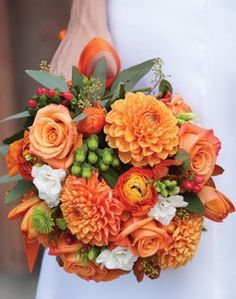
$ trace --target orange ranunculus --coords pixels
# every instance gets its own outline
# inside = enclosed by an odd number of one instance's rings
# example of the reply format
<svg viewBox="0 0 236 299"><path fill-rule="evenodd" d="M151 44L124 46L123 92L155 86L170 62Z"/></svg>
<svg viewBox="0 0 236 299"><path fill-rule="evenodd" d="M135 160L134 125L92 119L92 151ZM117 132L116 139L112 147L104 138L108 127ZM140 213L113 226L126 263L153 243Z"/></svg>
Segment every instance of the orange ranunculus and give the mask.
<svg viewBox="0 0 236 299"><path fill-rule="evenodd" d="M14 176L19 173L18 164L17 162L19 149L22 139L16 141L11 144L10 145L9 149L6 156L6 163L8 170L8 176Z"/></svg>
<svg viewBox="0 0 236 299"><path fill-rule="evenodd" d="M133 254L137 256L143 257L143 258L151 256L155 254L160 250L168 246L172 241L172 239L164 227L157 225L157 222L150 217L142 219L136 218L130 218L126 223L124 228L118 236L116 241L117 245L125 247L130 249Z"/></svg>
<svg viewBox="0 0 236 299"><path fill-rule="evenodd" d="M229 213L235 212L235 208L233 204L225 195L218 191L214 188L209 186L204 186L198 195L204 205L205 209L205 216L210 219L217 222L222 222L224 218L226 218L227 217Z"/></svg>
<svg viewBox="0 0 236 299"><path fill-rule="evenodd" d="M102 129L105 123L105 119L106 115L105 111L103 110L99 103L96 103L92 106L94 107L91 107L84 109L83 113L86 114L86 118L79 122L78 125L78 131L87 137L91 135L92 134L98 134Z"/></svg>
<svg viewBox="0 0 236 299"><path fill-rule="evenodd" d="M73 253L61 254L61 258L63 265L64 270L69 273L74 273L83 279L89 281L89 280L93 280L97 282L103 281L104 282L113 280L124 274L128 273L128 272L118 269L113 269L111 270L96 264L94 262L90 261L89 261L87 265L83 265L82 261L78 261L76 257L76 252Z"/></svg>
<svg viewBox="0 0 236 299"><path fill-rule="evenodd" d="M191 112L191 108L185 103L181 95L177 94L171 99L171 101L166 103L167 107L176 115L179 115L177 114L182 113Z"/></svg>
<svg viewBox="0 0 236 299"><path fill-rule="evenodd" d="M139 217L146 216L157 200L157 193L154 186L147 182L152 179L152 174L151 170L136 167L132 167L132 168L125 172L119 177L115 187L115 193L122 202L126 210L130 212L134 216Z"/></svg>
<svg viewBox="0 0 236 299"><path fill-rule="evenodd" d="M193 124L188 122L182 125L180 129L179 136L179 147L189 153L191 160L191 170L196 174L201 175L204 179L205 183L210 177L213 171L216 162L216 158L221 147L221 143L218 138L214 136L213 130L205 129Z"/></svg>
<svg viewBox="0 0 236 299"><path fill-rule="evenodd" d="M38 111L33 124L30 130L29 136L30 142L30 154L35 155L40 158L51 166L55 168L61 168L66 169L70 167L73 162L73 154L74 150L82 144L82 135L77 133L76 125L72 121L69 111L66 107L62 105L51 104L43 108Z"/></svg>

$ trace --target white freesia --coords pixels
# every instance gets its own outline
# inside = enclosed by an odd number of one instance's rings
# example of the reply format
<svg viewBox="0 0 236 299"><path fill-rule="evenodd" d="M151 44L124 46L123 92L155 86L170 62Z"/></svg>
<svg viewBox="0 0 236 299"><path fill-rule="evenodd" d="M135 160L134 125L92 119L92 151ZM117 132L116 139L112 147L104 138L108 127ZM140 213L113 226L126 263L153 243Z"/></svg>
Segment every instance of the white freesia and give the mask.
<svg viewBox="0 0 236 299"><path fill-rule="evenodd" d="M49 208L52 208L58 205L60 201L59 200L59 195L61 191L61 182L65 179L66 175L66 172L62 169L53 169L51 166L47 165L43 165L41 166L33 166L31 174L33 178L34 176L33 182L36 187L37 187L39 194L39 198L45 200Z"/></svg>
<svg viewBox="0 0 236 299"><path fill-rule="evenodd" d="M150 211L148 214L148 216L152 217L159 222L164 225L168 225L174 217L176 213L176 208L185 207L189 204L188 203L184 201L184 200L183 196L177 195L171 196L166 198L160 195L158 197L159 200Z"/></svg>
<svg viewBox="0 0 236 299"><path fill-rule="evenodd" d="M121 269L125 271L131 271L133 267L134 263L138 258L138 257L132 254L128 249L119 246L117 247L111 251L109 249L103 250L100 254L96 259L96 262L103 265L104 266L108 269Z"/></svg>

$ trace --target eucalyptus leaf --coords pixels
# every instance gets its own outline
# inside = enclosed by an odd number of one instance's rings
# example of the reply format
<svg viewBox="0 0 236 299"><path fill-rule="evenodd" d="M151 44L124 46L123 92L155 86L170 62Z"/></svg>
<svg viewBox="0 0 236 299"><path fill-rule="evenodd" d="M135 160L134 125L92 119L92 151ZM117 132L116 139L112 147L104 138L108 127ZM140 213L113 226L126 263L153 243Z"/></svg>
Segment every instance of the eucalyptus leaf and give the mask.
<svg viewBox="0 0 236 299"><path fill-rule="evenodd" d="M0 146L0 154L5 157L6 153L8 152L9 146L5 145L7 146Z"/></svg>
<svg viewBox="0 0 236 299"><path fill-rule="evenodd" d="M191 160L189 154L185 151L183 149L179 148L178 151L174 157L175 160L178 160L182 162L183 163L182 165L183 169L185 172L188 171L188 170L190 166Z"/></svg>
<svg viewBox="0 0 236 299"><path fill-rule="evenodd" d="M23 138L25 130L22 130L13 135L9 137L4 139L2 142L4 144L8 144L6 145L13 143L13 142L22 138Z"/></svg>
<svg viewBox="0 0 236 299"><path fill-rule="evenodd" d="M97 63L92 76L95 78L100 79L98 80L102 83L102 87L98 93L98 96L102 97L104 95L106 87L106 60L103 56Z"/></svg>
<svg viewBox="0 0 236 299"><path fill-rule="evenodd" d="M106 109L109 110L110 110L111 105L118 99L124 99L125 95L125 86L124 82L119 82L119 83L113 94L112 98L111 99L107 101L106 105Z"/></svg>
<svg viewBox="0 0 236 299"><path fill-rule="evenodd" d="M29 112L28 111L25 111L18 113L10 116L0 121L0 123L2 123L6 121L18 119L24 118L30 116Z"/></svg>
<svg viewBox="0 0 236 299"><path fill-rule="evenodd" d="M32 183L24 180L19 180L16 185L15 185L11 191L7 192L6 196L5 201L6 204L10 204L14 202L14 201L18 199L27 192L31 189L32 189L33 185Z"/></svg>
<svg viewBox="0 0 236 299"><path fill-rule="evenodd" d="M78 115L74 118L73 117L73 122L77 122L81 121L86 118L86 114L82 113L81 113Z"/></svg>
<svg viewBox="0 0 236 299"><path fill-rule="evenodd" d="M22 177L20 175L12 176L11 177L7 175L3 175L5 176L1 176L0 179L0 184L4 184L12 182L15 182L21 179Z"/></svg>
<svg viewBox="0 0 236 299"><path fill-rule="evenodd" d="M83 77L82 74L81 74L76 66L73 66L72 71L72 86L75 87L79 87L77 88L82 89L84 85L83 81Z"/></svg>
<svg viewBox="0 0 236 299"><path fill-rule="evenodd" d="M173 91L173 89L171 83L165 79L162 79L159 85L159 91L163 93L164 95L169 91L171 94Z"/></svg>
<svg viewBox="0 0 236 299"><path fill-rule="evenodd" d="M184 201L188 202L188 206L184 208L190 212L194 213L203 214L204 212L204 206L201 201L199 197L196 193L188 193L190 192L183 194L184 198Z"/></svg>
<svg viewBox="0 0 236 299"><path fill-rule="evenodd" d="M65 80L54 75L50 74L46 72L33 70L26 70L25 72L32 78L39 83L46 87L50 89L56 89L56 88L64 92L69 91L68 85L67 84Z"/></svg>
<svg viewBox="0 0 236 299"><path fill-rule="evenodd" d="M116 171L114 169L110 168L108 171L104 172L100 170L100 173L107 183L111 188L114 188L119 176L118 175Z"/></svg>
<svg viewBox="0 0 236 299"><path fill-rule="evenodd" d="M130 91L136 85L138 81L142 78L150 71L153 66L156 60L152 59L137 65L136 65L124 70L118 75L111 88L111 92L114 92L120 82L122 81L124 82L126 87L126 91Z"/></svg>

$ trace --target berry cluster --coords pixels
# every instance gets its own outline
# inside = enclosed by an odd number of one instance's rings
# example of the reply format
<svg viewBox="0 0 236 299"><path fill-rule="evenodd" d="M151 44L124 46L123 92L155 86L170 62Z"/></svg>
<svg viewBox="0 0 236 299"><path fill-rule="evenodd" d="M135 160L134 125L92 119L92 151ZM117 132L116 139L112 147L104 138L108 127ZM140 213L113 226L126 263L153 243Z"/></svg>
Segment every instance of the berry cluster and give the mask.
<svg viewBox="0 0 236 299"><path fill-rule="evenodd" d="M161 181L154 181L153 183L158 193L164 197L166 197L178 194L180 190L180 189L177 185L177 181L175 180L165 180Z"/></svg>
<svg viewBox="0 0 236 299"><path fill-rule="evenodd" d="M75 153L73 166L71 168L71 173L74 175L81 176L86 179L90 178L92 171L96 171L99 169L104 172L108 171L111 166L117 169L120 165L120 162L113 150L109 148L105 148L103 149L99 148L99 140L98 135L92 134L89 138L85 139L83 144Z"/></svg>
<svg viewBox="0 0 236 299"><path fill-rule="evenodd" d="M182 185L183 189L188 190L186 191L191 191L195 193L199 193L201 190L201 186L204 181L203 177L199 175L194 175L194 176L189 178L184 181Z"/></svg>

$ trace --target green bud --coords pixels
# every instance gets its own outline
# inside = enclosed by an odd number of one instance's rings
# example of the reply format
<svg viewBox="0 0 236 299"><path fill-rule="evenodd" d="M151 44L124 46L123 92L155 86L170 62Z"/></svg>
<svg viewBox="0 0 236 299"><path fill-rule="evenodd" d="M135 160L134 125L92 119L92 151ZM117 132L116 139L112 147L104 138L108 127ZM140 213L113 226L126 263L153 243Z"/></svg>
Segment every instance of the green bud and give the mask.
<svg viewBox="0 0 236 299"><path fill-rule="evenodd" d="M60 230L65 231L67 228L67 224L64 218L56 218L56 221L55 222L57 226Z"/></svg>
<svg viewBox="0 0 236 299"><path fill-rule="evenodd" d="M96 153L92 152L89 152L88 157L88 162L91 164L95 164L98 160L98 155L97 157Z"/></svg>
<svg viewBox="0 0 236 299"><path fill-rule="evenodd" d="M163 180L162 183L164 183L166 187L170 186L171 182L170 180Z"/></svg>
<svg viewBox="0 0 236 299"><path fill-rule="evenodd" d="M29 154L28 154L24 156L25 160L28 161L32 161L33 160L33 156Z"/></svg>
<svg viewBox="0 0 236 299"><path fill-rule="evenodd" d="M86 154L88 150L88 148L87 144L83 143L85 144L83 144L77 149L77 153L85 153Z"/></svg>
<svg viewBox="0 0 236 299"><path fill-rule="evenodd" d="M98 147L98 141L94 138L91 139L89 138L87 143L89 150L94 151L96 151Z"/></svg>
<svg viewBox="0 0 236 299"><path fill-rule="evenodd" d="M159 186L161 190L166 190L166 188L165 184L159 181L158 184L159 182Z"/></svg>
<svg viewBox="0 0 236 299"><path fill-rule="evenodd" d="M160 194L164 197L168 197L168 191L166 190L161 190Z"/></svg>
<svg viewBox="0 0 236 299"><path fill-rule="evenodd" d="M73 165L71 168L71 174L74 175L80 176L81 174L81 167L77 165Z"/></svg>
<svg viewBox="0 0 236 299"><path fill-rule="evenodd" d="M88 254L88 259L92 261L94 261L97 257L99 253L98 250L98 248L94 247L93 247L89 249Z"/></svg>
<svg viewBox="0 0 236 299"><path fill-rule="evenodd" d="M116 157L115 156L112 160L111 164L114 168L118 168L120 165L120 160Z"/></svg>
<svg viewBox="0 0 236 299"><path fill-rule="evenodd" d="M78 250L76 256L76 258L79 262L81 258L81 250Z"/></svg>
<svg viewBox="0 0 236 299"><path fill-rule="evenodd" d="M86 158L86 154L83 152L77 152L75 156L75 162L80 163L84 162Z"/></svg>
<svg viewBox="0 0 236 299"><path fill-rule="evenodd" d="M101 161L100 159L99 164L99 166L100 170L104 171L104 172L108 170L109 169L109 165L105 164L102 159Z"/></svg>
<svg viewBox="0 0 236 299"><path fill-rule="evenodd" d="M173 188L168 190L169 197L170 196L179 194L180 190L181 189L177 186L173 187Z"/></svg>
<svg viewBox="0 0 236 299"><path fill-rule="evenodd" d="M88 264L89 260L87 256L84 256L82 262L83 266L86 266Z"/></svg>
<svg viewBox="0 0 236 299"><path fill-rule="evenodd" d="M102 159L105 164L110 165L113 159L112 155L109 153L104 153L103 158Z"/></svg>
<svg viewBox="0 0 236 299"><path fill-rule="evenodd" d="M99 139L98 136L95 134L93 134L88 138L96 140L98 143Z"/></svg>
<svg viewBox="0 0 236 299"><path fill-rule="evenodd" d="M177 181L175 180L173 180L169 183L171 184L167 187L173 187L177 186Z"/></svg>
<svg viewBox="0 0 236 299"><path fill-rule="evenodd" d="M183 112L185 113L180 113L175 117L178 119L185 121L193 121L197 120L197 115L195 113L189 112Z"/></svg>
<svg viewBox="0 0 236 299"><path fill-rule="evenodd" d="M91 177L92 173L91 169L89 167L85 166L82 170L82 177L86 179L89 179Z"/></svg>

